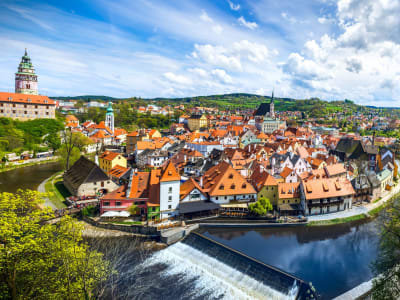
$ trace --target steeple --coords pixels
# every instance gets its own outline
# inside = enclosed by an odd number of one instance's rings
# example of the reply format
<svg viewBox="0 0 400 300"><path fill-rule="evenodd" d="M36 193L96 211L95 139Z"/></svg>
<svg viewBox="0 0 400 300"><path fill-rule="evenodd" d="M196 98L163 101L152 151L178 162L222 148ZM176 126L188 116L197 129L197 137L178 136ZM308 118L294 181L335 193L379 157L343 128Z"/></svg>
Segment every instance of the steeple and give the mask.
<svg viewBox="0 0 400 300"><path fill-rule="evenodd" d="M111 100L108 104L106 115L105 125L111 130L112 134L114 134L114 117L112 105L112 104Z"/></svg>
<svg viewBox="0 0 400 300"><path fill-rule="evenodd" d="M273 88L271 97L270 108L270 117L273 118L275 117L274 108L274 88Z"/></svg>
<svg viewBox="0 0 400 300"><path fill-rule="evenodd" d="M38 95L37 75L35 74L35 70L31 62L31 60L27 53L27 49L25 48L24 56L21 59L21 61L18 67L18 72L15 73L15 93Z"/></svg>

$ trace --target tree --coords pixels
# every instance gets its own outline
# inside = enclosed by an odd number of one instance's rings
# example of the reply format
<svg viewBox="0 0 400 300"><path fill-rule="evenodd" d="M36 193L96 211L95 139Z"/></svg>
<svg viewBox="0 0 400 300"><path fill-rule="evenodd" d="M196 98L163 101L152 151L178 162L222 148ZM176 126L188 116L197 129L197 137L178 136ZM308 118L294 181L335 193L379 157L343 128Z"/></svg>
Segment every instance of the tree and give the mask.
<svg viewBox="0 0 400 300"><path fill-rule="evenodd" d="M99 283L105 279L109 273L109 266L100 253L90 250L88 245L82 239L82 226L69 217L63 217L58 223L53 225L46 221L54 217L52 210L48 208L42 209L43 203L40 192L26 190L19 190L16 194L0 193L0 299L88 299L93 297L93 291Z"/></svg>
<svg viewBox="0 0 400 300"><path fill-rule="evenodd" d="M131 203L133 204L128 208L128 213L129 211L130 215L136 215L138 211L139 208L138 207L135 203Z"/></svg>
<svg viewBox="0 0 400 300"><path fill-rule="evenodd" d="M259 216L263 216L266 215L267 212L272 210L273 209L272 204L271 204L269 199L268 198L260 197L260 198L257 202L249 204L249 211L254 214Z"/></svg>
<svg viewBox="0 0 400 300"><path fill-rule="evenodd" d="M63 131L63 143L61 147L58 152L58 154L61 158L62 166L64 166L67 171L72 164L80 157L81 151L83 151L86 145L87 145L92 141L87 137L79 132L72 132L72 128L68 128Z"/></svg>
<svg viewBox="0 0 400 300"><path fill-rule="evenodd" d="M374 270L377 277L373 282L373 286L372 293L373 299L400 299L400 218L400 205L397 199L395 200L392 205L382 212L379 219L382 226L381 233L381 237L379 245L379 254L377 259L374 264Z"/></svg>

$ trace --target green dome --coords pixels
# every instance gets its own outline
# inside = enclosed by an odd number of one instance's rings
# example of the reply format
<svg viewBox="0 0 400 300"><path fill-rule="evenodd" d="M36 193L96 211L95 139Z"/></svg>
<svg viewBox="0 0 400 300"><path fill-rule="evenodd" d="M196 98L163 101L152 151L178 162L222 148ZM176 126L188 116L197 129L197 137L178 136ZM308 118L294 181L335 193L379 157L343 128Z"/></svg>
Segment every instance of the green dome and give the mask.
<svg viewBox="0 0 400 300"><path fill-rule="evenodd" d="M108 104L107 110L107 114L113 114L112 102L110 101Z"/></svg>

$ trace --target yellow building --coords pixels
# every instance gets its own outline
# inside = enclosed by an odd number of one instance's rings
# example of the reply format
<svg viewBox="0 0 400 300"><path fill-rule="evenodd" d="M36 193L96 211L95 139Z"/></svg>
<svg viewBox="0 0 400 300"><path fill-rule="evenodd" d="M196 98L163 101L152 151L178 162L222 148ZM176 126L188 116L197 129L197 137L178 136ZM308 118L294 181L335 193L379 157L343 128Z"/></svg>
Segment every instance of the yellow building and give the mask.
<svg viewBox="0 0 400 300"><path fill-rule="evenodd" d="M152 131L151 129L149 133L148 131L148 135L149 139L160 138L162 137L161 133L157 130L156 129L152 129Z"/></svg>
<svg viewBox="0 0 400 300"><path fill-rule="evenodd" d="M188 128L192 131L200 130L202 128L208 128L208 124L207 117L204 115L192 115L188 120Z"/></svg>
<svg viewBox="0 0 400 300"><path fill-rule="evenodd" d="M293 183L278 183L278 210L281 215L298 215L302 213L300 194L300 182Z"/></svg>
<svg viewBox="0 0 400 300"><path fill-rule="evenodd" d="M256 187L257 193L257 199L264 198L268 198L271 204L276 207L278 204L278 183L276 179L271 175L265 171L260 171L258 168L251 176L250 180L254 187Z"/></svg>
<svg viewBox="0 0 400 300"><path fill-rule="evenodd" d="M117 165L121 166L122 167L127 168L127 159L120 153L105 151L99 158L99 165L101 169L107 173L113 168Z"/></svg>

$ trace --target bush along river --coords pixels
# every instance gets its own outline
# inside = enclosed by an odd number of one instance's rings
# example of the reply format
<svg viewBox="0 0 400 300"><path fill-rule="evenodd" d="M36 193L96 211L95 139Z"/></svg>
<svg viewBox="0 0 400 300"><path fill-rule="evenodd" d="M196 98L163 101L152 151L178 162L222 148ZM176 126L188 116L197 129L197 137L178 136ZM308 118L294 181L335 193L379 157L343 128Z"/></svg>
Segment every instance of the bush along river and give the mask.
<svg viewBox="0 0 400 300"><path fill-rule="evenodd" d="M331 299L372 278L373 274L370 265L378 256L379 228L377 220L362 220L350 223L328 226L306 226L253 229L203 228L200 232L207 237L265 263L278 268L312 284L323 299ZM137 251L137 242L128 237L120 237L109 240L105 243L100 239L96 239L96 244L102 244L101 248L113 249L114 254L126 244L136 244L135 248L124 262L115 266L119 273L118 278L115 282L117 286L112 295L105 293L103 300L112 296L117 299L266 299L294 299L296 292L296 281L293 285L293 289L275 290L267 283L262 283L254 278L235 269L235 262L225 263L216 256L210 255L210 252L182 241L157 252ZM61 169L58 163L50 163L0 173L0 192L14 192L20 188L36 189L41 182Z"/></svg>

